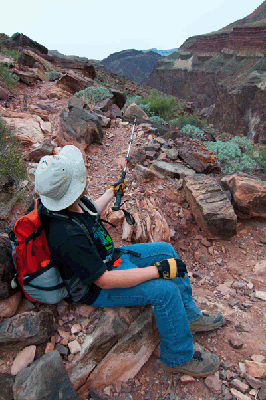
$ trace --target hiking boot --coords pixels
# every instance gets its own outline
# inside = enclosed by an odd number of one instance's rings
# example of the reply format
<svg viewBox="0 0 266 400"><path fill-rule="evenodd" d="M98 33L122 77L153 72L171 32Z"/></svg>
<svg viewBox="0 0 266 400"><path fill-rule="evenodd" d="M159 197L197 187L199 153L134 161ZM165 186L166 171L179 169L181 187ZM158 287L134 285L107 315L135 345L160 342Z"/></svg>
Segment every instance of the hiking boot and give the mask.
<svg viewBox="0 0 266 400"><path fill-rule="evenodd" d="M162 368L166 371L174 373L180 373L195 377L206 377L214 374L218 370L219 366L219 358L215 355L209 352L201 351L195 351L192 359L187 363L181 366L175 367L170 367L160 362Z"/></svg>
<svg viewBox="0 0 266 400"><path fill-rule="evenodd" d="M190 326L191 333L201 332L214 330L223 325L223 318L221 314L209 314L203 313L203 315L197 320L189 324Z"/></svg>

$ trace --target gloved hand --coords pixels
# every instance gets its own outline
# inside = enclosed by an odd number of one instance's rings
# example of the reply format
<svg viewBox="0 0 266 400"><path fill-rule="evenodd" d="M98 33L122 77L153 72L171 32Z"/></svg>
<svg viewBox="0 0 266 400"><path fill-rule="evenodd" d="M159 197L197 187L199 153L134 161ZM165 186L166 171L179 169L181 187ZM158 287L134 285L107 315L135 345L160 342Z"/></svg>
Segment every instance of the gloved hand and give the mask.
<svg viewBox="0 0 266 400"><path fill-rule="evenodd" d="M159 278L166 279L180 278L181 277L183 278L187 276L186 273L187 273L186 264L181 260L177 258L173 258L169 259L166 259L159 262L156 262L155 265L157 267L158 271Z"/></svg>
<svg viewBox="0 0 266 400"><path fill-rule="evenodd" d="M110 186L114 188L114 195L116 195L119 190L119 188L122 192L124 194L126 190L126 187L128 187L127 182L127 180L121 180L116 183Z"/></svg>

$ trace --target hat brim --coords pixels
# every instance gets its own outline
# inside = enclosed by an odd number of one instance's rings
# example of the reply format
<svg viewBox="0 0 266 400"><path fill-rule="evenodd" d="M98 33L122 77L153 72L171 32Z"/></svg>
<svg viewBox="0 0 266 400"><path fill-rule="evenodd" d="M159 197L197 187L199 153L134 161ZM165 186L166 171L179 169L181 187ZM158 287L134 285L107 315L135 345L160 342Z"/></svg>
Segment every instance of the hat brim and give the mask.
<svg viewBox="0 0 266 400"><path fill-rule="evenodd" d="M75 202L75 201L82 193L86 185L86 169L81 151L73 145L67 145L61 150L60 155L66 158L68 163L71 167L73 172L71 181L69 186L66 192L63 197L58 200L55 200L43 195L39 195L44 206L48 209L52 211L59 211L64 209L68 207Z"/></svg>

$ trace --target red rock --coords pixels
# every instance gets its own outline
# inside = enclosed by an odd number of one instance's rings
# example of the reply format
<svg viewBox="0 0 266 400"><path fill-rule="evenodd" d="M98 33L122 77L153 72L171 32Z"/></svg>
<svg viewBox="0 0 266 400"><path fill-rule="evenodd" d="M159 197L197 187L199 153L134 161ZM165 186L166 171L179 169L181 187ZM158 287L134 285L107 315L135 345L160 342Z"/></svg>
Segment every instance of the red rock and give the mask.
<svg viewBox="0 0 266 400"><path fill-rule="evenodd" d="M243 393L247 392L249 389L249 385L248 385L241 381L237 379L233 379L230 384L232 384L230 385L239 391Z"/></svg>
<svg viewBox="0 0 266 400"><path fill-rule="evenodd" d="M192 377L188 375L184 375L180 377L180 379L181 383L185 385L190 383L194 383L195 381L196 380Z"/></svg>
<svg viewBox="0 0 266 400"><path fill-rule="evenodd" d="M251 398L251 397L244 394L233 388L230 391L232 395L237 399L235 400L250 400Z"/></svg>
<svg viewBox="0 0 266 400"><path fill-rule="evenodd" d="M0 317L9 318L15 315L16 312L20 304L22 296L21 292L20 291L8 298L3 300L0 300Z"/></svg>
<svg viewBox="0 0 266 400"><path fill-rule="evenodd" d="M209 376L204 380L205 384L208 388L211 391L215 393L221 393L222 389L222 381L215 375L211 375L213 376Z"/></svg>
<svg viewBox="0 0 266 400"><path fill-rule="evenodd" d="M19 353L15 359L11 368L11 374L14 375L15 375L20 371L25 368L30 364L31 364L34 359L36 350L36 346L34 345L32 345L25 348L24 349L24 350Z"/></svg>

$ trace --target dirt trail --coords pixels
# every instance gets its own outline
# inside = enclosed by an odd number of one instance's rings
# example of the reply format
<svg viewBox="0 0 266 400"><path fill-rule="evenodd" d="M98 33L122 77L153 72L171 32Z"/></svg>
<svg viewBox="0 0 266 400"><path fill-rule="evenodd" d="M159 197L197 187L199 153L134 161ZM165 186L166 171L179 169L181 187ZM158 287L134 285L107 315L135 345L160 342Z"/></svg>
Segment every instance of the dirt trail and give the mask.
<svg viewBox="0 0 266 400"><path fill-rule="evenodd" d="M238 234L229 241L215 240L208 240L197 226L182 193L176 189L176 182L170 182L166 179L156 179L149 183L137 182L134 177L133 170L129 167L127 178L130 184L124 199L128 201L124 207L129 208L134 204L136 198L153 197L157 205L164 215L173 233L171 242L181 258L188 264L195 298L202 311L221 312L225 318L225 325L216 332L194 335L194 342L200 343L203 347L218 354L223 362L220 375L225 387L229 386L228 376L241 376L238 363L250 358L254 354L266 356L266 303L254 297L254 290L265 290L265 278L255 274L254 267L259 261L266 260L265 244L266 240L266 220L240 220L238 224ZM105 392L112 398L123 400L169 399L173 400L186 399L200 400L224 399L224 394L211 393L204 383L204 379L198 379L184 387L178 376L165 373L158 368L158 359L155 353L132 381L106 388ZM90 180L89 191L95 199L113 183L119 180L121 175L123 160L126 155L132 126L117 126L107 129L101 145L91 145L85 153ZM56 141L59 133L59 114L62 109L67 107L68 96L41 100L53 86L49 83L45 83L34 89L30 88L22 90L31 95L30 103L50 106L53 110L49 116L53 129L52 139ZM121 227L109 229L116 246L124 244L121 238ZM148 134L137 134L132 149L147 140ZM231 347L236 341L241 344L239 349Z"/></svg>

